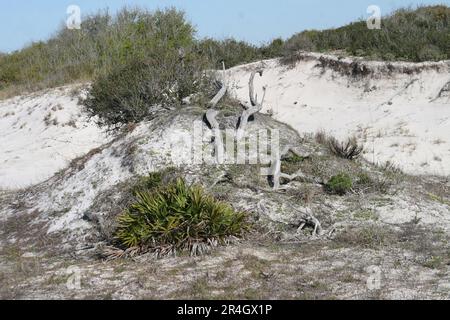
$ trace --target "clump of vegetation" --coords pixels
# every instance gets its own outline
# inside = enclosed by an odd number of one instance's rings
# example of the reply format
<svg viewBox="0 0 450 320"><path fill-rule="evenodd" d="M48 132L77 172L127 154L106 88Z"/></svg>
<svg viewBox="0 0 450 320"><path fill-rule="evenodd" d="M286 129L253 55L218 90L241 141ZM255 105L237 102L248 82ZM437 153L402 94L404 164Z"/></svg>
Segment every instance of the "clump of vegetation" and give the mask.
<svg viewBox="0 0 450 320"><path fill-rule="evenodd" d="M356 138L351 138L344 142L340 142L333 137L329 137L328 140L328 145L331 152L337 156L345 159L352 160L359 158L364 149L364 147L357 142Z"/></svg>
<svg viewBox="0 0 450 320"><path fill-rule="evenodd" d="M299 59L298 51L342 51L355 56L363 56L371 59L392 60L400 60L417 62L424 61L435 61L450 59L450 52L447 47L450 42L450 7L443 5L420 7L416 9L401 9L381 19L381 29L368 29L366 21L361 20L339 28L320 31L310 30L299 33L287 40L285 46L284 63L294 63Z"/></svg>
<svg viewBox="0 0 450 320"><path fill-rule="evenodd" d="M225 63L227 68L230 68L240 64L243 64L264 59L279 57L282 56L284 43L282 39L275 39L267 45L263 45L259 47L255 46L243 41L238 41L234 39L216 40L207 38L200 41L197 46L199 51L208 58L214 68L218 69L222 69L222 61Z"/></svg>
<svg viewBox="0 0 450 320"><path fill-rule="evenodd" d="M356 187L362 191L372 191L379 192L383 194L389 193L388 192L392 183L388 178L384 178L376 176L373 177L368 174L364 172L362 172L358 174L358 178L356 182Z"/></svg>
<svg viewBox="0 0 450 320"><path fill-rule="evenodd" d="M348 245L355 246L372 249L378 249L388 244L396 241L394 233L390 230L384 227L379 226L374 224L360 228L354 228L348 229L340 233L335 237L334 242L335 244L345 246L347 247Z"/></svg>
<svg viewBox="0 0 450 320"><path fill-rule="evenodd" d="M129 9L124 8L113 17L107 11L86 17L83 21L79 30L70 30L64 27L59 30L56 35L46 42L34 43L24 49L0 58L0 90L10 86L21 86L25 89L36 89L65 84L80 80L90 80L97 77L111 74L116 70L136 61L144 61L154 63L156 68L158 62L164 61L164 67L170 67L170 63L176 63L173 59L174 53L182 52L194 46L195 42L195 29L186 19L184 13L175 9L168 9L151 12L144 9Z"/></svg>
<svg viewBox="0 0 450 320"><path fill-rule="evenodd" d="M0 96L94 79L104 79L107 75L118 74L122 68L131 68L134 63L151 63L156 70L149 69L162 76L161 69L168 68L166 76L174 75L176 56L182 57L187 53L186 61L192 62L207 61L207 69L222 68L222 60L228 67L269 58L282 57L285 62L294 63L299 59L298 50L323 52L338 51L357 56L363 56L374 59L391 60L422 61L450 59L450 52L447 45L450 41L450 8L442 5L409 9L402 9L382 19L382 28L378 30L369 30L366 25L366 21L359 21L340 28L320 31L310 30L295 35L288 40L276 39L269 43L257 46L232 39L220 40L196 38L196 31L192 24L187 21L183 12L172 8L151 12L144 9L123 9L114 16L110 15L107 11L88 16L83 20L80 30L70 30L63 27L48 41L34 43L24 49L8 54L0 54ZM183 66L180 60L176 67L187 68L187 63ZM174 95L181 95L187 91L181 90ZM160 60L156 58L162 53ZM162 60L164 65L158 65ZM190 77L186 77L186 84Z"/></svg>
<svg viewBox="0 0 450 320"><path fill-rule="evenodd" d="M83 102L91 116L99 116L99 122L105 125L120 126L131 122L135 123L152 117L155 111L150 107L155 106L165 108L171 108L181 105L183 98L195 93L203 93L207 95L211 88L212 81L203 71L206 66L206 62L192 54L180 57L178 53L172 50L166 50L145 61L133 61L125 65L114 68L111 72L96 79L88 93L87 97Z"/></svg>
<svg viewBox="0 0 450 320"><path fill-rule="evenodd" d="M131 187L131 194L135 195L140 192L150 192L164 185L175 182L178 178L177 169L172 167L170 167L163 170L149 173L148 175L140 177L136 183Z"/></svg>
<svg viewBox="0 0 450 320"><path fill-rule="evenodd" d="M221 61L224 60L227 68L239 64L281 55L283 40L279 39L269 44L258 47L232 39L221 41L210 39L200 40L196 38L196 31L183 12L173 8L151 11L141 8L124 8L114 16L106 11L85 17L79 30L70 30L63 27L48 41L34 43L23 49L7 55L0 55L0 91L13 88L18 92L39 89L94 79L110 79L115 75L119 75L122 70L126 73L142 63L149 78L146 83L152 82L153 95L159 93L154 89L172 77L178 77L176 95L183 95L193 75L198 76L193 70L204 69L221 68ZM161 95L175 88L163 86L165 90ZM194 80L191 84L198 85ZM128 82L131 86L135 82ZM135 93L123 92L131 95Z"/></svg>
<svg viewBox="0 0 450 320"><path fill-rule="evenodd" d="M282 172L288 174L293 174L297 172L301 167L301 165L307 158L301 156L293 153L289 153L288 155L282 158L281 169Z"/></svg>
<svg viewBox="0 0 450 320"><path fill-rule="evenodd" d="M326 185L326 188L328 192L333 194L344 195L349 192L352 188L353 187L353 183L351 178L348 174L344 173L341 173L335 176L334 176L330 179Z"/></svg>
<svg viewBox="0 0 450 320"><path fill-rule="evenodd" d="M326 132L322 130L319 131L314 134L314 138L317 143L322 145L326 145L328 140L328 137Z"/></svg>
<svg viewBox="0 0 450 320"><path fill-rule="evenodd" d="M231 237L241 237L249 228L246 212L237 212L228 204L218 201L213 197L209 195L199 186L191 186L180 178L166 186L161 186L149 191L137 191L136 200L119 218L119 224L116 234L116 238L123 247L130 248L138 247L146 251L153 251L160 255L172 254L181 251L188 251L193 255L206 253L211 247L226 243Z"/></svg>

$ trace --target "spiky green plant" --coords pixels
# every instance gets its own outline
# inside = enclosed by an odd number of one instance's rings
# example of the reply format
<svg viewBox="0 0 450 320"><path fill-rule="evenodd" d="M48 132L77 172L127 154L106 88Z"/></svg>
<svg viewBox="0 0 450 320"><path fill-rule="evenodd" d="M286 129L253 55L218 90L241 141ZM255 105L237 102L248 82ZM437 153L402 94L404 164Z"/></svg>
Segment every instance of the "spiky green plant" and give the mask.
<svg viewBox="0 0 450 320"><path fill-rule="evenodd" d="M140 248L145 251L154 251L159 255L163 255L187 250L193 255L201 254L213 247L225 243L232 237L241 237L249 228L245 212L237 212L228 204L219 201L207 194L201 187L196 185L190 186L182 179L177 179L176 181L152 191L136 192L136 202L129 207L119 218L119 223L116 238L122 246L129 248Z"/></svg>

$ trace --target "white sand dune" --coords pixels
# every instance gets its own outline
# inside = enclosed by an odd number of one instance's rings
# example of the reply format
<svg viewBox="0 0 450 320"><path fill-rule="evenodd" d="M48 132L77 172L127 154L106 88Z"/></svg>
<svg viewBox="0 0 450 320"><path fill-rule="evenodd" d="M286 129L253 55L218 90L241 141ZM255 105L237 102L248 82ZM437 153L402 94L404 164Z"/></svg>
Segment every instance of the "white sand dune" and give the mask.
<svg viewBox="0 0 450 320"><path fill-rule="evenodd" d="M0 102L0 189L20 188L44 181L69 164L71 160L88 152L106 141L107 137L93 121L89 121L78 104L78 99L70 94L73 87L64 87L30 95L17 97Z"/></svg>
<svg viewBox="0 0 450 320"><path fill-rule="evenodd" d="M259 65L264 65L264 73L262 77L257 77L255 83L256 88L261 98L263 86L267 86L267 93L263 112L274 112L274 118L288 124L301 133L313 133L323 130L340 139L344 139L354 135L366 145L365 156L368 160L378 163L390 162L413 174L450 175L450 79L450 62L428 63L403 63L365 62L361 60L355 65L354 60L337 58L333 56L307 53L294 67L281 66L277 60L272 60L236 67L228 71L228 81L234 95L242 101L248 101L248 81L251 70ZM367 75L350 75L353 68L372 71Z"/></svg>
<svg viewBox="0 0 450 320"><path fill-rule="evenodd" d="M411 174L450 175L450 90L444 90L450 81L449 62L415 64L411 63L358 62L355 68L354 60L309 53L294 67L281 66L277 59L236 67L228 71L228 81L234 95L242 101L248 101L248 81L251 69L261 64L264 65L264 76L256 78L256 88L261 97L263 85L268 87L263 112L273 112L275 119L288 124L301 133L314 133L322 129L341 140L354 135L366 145L365 157L372 162L384 163L389 160ZM93 121L89 121L78 104L78 99L71 94L73 85L0 101L0 189L13 189L25 187L44 181L69 165L72 160L104 144L110 139ZM355 70L370 70L369 74L349 75Z"/></svg>

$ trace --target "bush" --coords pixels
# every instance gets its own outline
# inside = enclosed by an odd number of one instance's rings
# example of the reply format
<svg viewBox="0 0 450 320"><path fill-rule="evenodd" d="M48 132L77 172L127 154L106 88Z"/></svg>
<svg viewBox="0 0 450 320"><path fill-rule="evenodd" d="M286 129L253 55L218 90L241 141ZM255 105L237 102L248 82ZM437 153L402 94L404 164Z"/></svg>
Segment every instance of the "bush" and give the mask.
<svg viewBox="0 0 450 320"><path fill-rule="evenodd" d="M347 140L347 142L340 142L336 139L331 136L328 140L328 145L331 152L337 156L345 159L352 160L356 159L360 156L364 149L364 147L357 142L356 138L352 138Z"/></svg>
<svg viewBox="0 0 450 320"><path fill-rule="evenodd" d="M136 202L129 207L119 218L119 224L116 237L120 244L128 248L139 247L144 250L153 251L160 255L164 255L181 251L188 251L193 255L201 254L207 252L211 246L215 246L219 244L225 244L230 237L240 237L249 227L246 221L246 214L242 212L235 212L231 206L225 203L218 201L211 196L206 194L200 186L188 186L183 179L177 179L177 181L150 191L136 192Z"/></svg>
<svg viewBox="0 0 450 320"><path fill-rule="evenodd" d="M106 75L98 77L94 82L86 98L83 102L91 116L99 116L99 121L101 125L118 126L151 118L153 114L152 105L167 108L179 106L184 98L194 93L202 92L207 94L212 82L203 71L207 63L199 57L189 54L180 59L178 52L165 51L153 58L142 61L133 61L123 66L119 66Z"/></svg>
<svg viewBox="0 0 450 320"><path fill-rule="evenodd" d="M209 60L209 67L222 68L221 61L225 61L227 67L269 58L284 56L285 63L293 63L299 59L298 50L315 51L328 51L339 50L354 55L364 56L376 59L417 61L450 59L450 52L447 47L450 42L450 9L446 6L421 7L416 10L404 9L382 19L382 30L368 30L365 21L358 21L337 29L319 31L311 30L296 34L285 42L281 39L275 39L271 43L259 46L255 46L242 41L230 39L220 41L211 39L199 40L195 38L195 29L186 19L183 12L173 9L159 10L152 12L142 9L124 9L112 17L107 11L86 17L83 21L80 30L69 30L63 26L49 41L35 43L17 52L0 56L0 90L12 87L17 91L32 90L67 84L72 82L89 80L109 74L133 62L154 60L157 53L166 52L191 51Z"/></svg>
<svg viewBox="0 0 450 320"><path fill-rule="evenodd" d="M69 30L63 26L51 39L46 42L35 43L24 49L6 56L0 59L0 73L4 86L20 85L28 89L32 89L60 85L79 80L84 80L107 74L119 69L133 61L143 61L153 58L162 52L176 52L181 49L192 47L195 41L195 29L185 18L184 13L175 9L168 9L151 12L144 9L125 9L120 10L114 18L107 11L86 17L83 21L80 30Z"/></svg>
<svg viewBox="0 0 450 320"><path fill-rule="evenodd" d="M241 64L261 59L261 55L258 48L245 42L239 41L232 39L228 39L220 41L212 39L204 39L198 43L197 47L199 52L210 60L213 67L217 69L222 69L222 61L225 62L226 68L230 68L240 64Z"/></svg>
<svg viewBox="0 0 450 320"><path fill-rule="evenodd" d="M353 185L353 184L352 180L350 176L344 173L341 173L337 175L332 177L326 185L326 187L327 191L333 194L344 195L352 189Z"/></svg>
<svg viewBox="0 0 450 320"><path fill-rule="evenodd" d="M298 59L298 51L316 51L317 49L314 43L315 35L319 32L315 31L304 31L306 32L299 33L291 37L285 44L283 50L283 55L282 62L286 64L291 64L295 63Z"/></svg>
<svg viewBox="0 0 450 320"><path fill-rule="evenodd" d="M382 25L380 30L371 30L367 28L366 21L361 20L339 28L320 31L315 30L298 33L286 41L283 61L288 64L295 62L300 58L297 54L298 50L311 51L329 51L342 50L349 54L357 56L364 56L372 59L393 60L403 60L416 62L425 61L436 61L444 59L450 59L450 52L447 47L450 42L450 8L444 5L420 7L415 10L411 9L401 9L388 16L382 18Z"/></svg>

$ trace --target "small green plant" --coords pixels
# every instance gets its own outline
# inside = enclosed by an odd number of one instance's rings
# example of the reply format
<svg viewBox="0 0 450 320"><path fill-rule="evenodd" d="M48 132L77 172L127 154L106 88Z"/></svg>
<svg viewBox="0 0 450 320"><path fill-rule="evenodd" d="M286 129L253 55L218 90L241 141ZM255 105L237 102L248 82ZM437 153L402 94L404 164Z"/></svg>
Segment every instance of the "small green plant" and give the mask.
<svg viewBox="0 0 450 320"><path fill-rule="evenodd" d="M136 201L119 217L119 221L116 238L121 245L127 248L139 248L141 252L155 252L158 256L172 254L181 251L188 251L193 255L206 253L214 246L226 244L231 237L241 237L249 228L246 212L237 212L228 204L219 201L209 195L199 186L189 186L180 178L166 186L161 186L151 191L137 191L136 196Z"/></svg>
<svg viewBox="0 0 450 320"><path fill-rule="evenodd" d="M330 179L326 185L326 187L327 191L333 194L344 195L352 189L353 185L352 179L349 175L344 173L341 173L335 176L334 176Z"/></svg>
<svg viewBox="0 0 450 320"><path fill-rule="evenodd" d="M373 180L367 173L363 172L359 174L358 173L358 177L357 184L360 185L365 186L369 186L373 184L374 182Z"/></svg>
<svg viewBox="0 0 450 320"><path fill-rule="evenodd" d="M282 172L288 174L293 174L297 172L301 167L302 162L305 161L306 158L296 154L292 153L282 159Z"/></svg>
<svg viewBox="0 0 450 320"><path fill-rule="evenodd" d="M136 183L131 187L131 192L134 196L139 192L143 192L152 191L164 184L167 184L176 180L177 178L177 173L176 168L169 167L163 170L149 173L148 175L140 177Z"/></svg>
<svg viewBox="0 0 450 320"><path fill-rule="evenodd" d="M438 256L433 256L429 258L423 263L423 265L424 267L432 269L436 269L440 268L443 264L443 260L442 257Z"/></svg>

